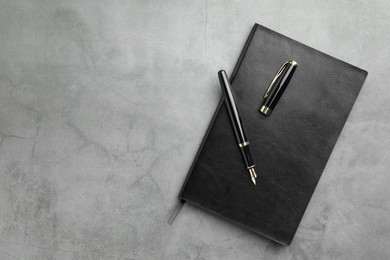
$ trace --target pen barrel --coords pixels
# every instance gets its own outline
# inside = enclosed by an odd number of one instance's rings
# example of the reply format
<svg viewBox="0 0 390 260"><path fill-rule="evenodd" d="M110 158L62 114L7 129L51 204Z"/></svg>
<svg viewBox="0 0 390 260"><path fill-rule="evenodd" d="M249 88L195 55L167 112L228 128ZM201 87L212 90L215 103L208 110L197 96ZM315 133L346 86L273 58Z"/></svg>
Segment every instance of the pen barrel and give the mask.
<svg viewBox="0 0 390 260"><path fill-rule="evenodd" d="M242 153L246 167L247 169L255 166L252 156L251 157L250 147L251 146L247 145L243 147L240 147L240 149Z"/></svg>
<svg viewBox="0 0 390 260"><path fill-rule="evenodd" d="M273 110L287 87L295 71L296 67L296 63L291 64L290 62L278 77L274 83L274 86L268 96L264 100L262 107L266 107L268 109Z"/></svg>
<svg viewBox="0 0 390 260"><path fill-rule="evenodd" d="M230 83L226 73L224 70L218 71L218 75L224 98L226 106L231 122L238 144L241 144L247 142L247 140L245 132L242 123L241 117L235 100L233 92L232 92Z"/></svg>

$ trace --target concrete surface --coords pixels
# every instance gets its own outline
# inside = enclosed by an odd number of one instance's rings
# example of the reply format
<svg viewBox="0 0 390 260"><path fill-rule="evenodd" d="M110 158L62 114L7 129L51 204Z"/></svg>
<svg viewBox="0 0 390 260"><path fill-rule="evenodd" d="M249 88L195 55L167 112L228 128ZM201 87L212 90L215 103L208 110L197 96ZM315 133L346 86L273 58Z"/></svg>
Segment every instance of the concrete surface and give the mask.
<svg viewBox="0 0 390 260"><path fill-rule="evenodd" d="M110 1L0 0L0 259L390 259L390 96L389 85L390 1L280 1L180 1ZM230 73L254 21L369 71L369 76L338 142L291 246L279 247L269 241L186 204L171 227L166 222L181 186L221 95L216 74L222 67Z"/></svg>

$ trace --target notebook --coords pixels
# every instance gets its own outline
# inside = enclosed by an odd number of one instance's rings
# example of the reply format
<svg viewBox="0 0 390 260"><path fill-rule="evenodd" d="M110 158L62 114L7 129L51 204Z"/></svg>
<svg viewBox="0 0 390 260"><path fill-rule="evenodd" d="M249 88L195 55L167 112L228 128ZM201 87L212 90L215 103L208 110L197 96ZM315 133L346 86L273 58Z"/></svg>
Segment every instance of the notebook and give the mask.
<svg viewBox="0 0 390 260"><path fill-rule="evenodd" d="M367 75L366 71L330 56L260 25L255 24L243 49L230 79L238 106L251 148L253 158L256 164L257 186L253 185L246 169L230 123L227 110L222 99L219 104L179 195L181 200L192 204L283 245L289 245L292 240L327 162ZM280 66L288 60L298 61L298 66L288 86L271 115L267 117L259 112L264 93Z"/></svg>

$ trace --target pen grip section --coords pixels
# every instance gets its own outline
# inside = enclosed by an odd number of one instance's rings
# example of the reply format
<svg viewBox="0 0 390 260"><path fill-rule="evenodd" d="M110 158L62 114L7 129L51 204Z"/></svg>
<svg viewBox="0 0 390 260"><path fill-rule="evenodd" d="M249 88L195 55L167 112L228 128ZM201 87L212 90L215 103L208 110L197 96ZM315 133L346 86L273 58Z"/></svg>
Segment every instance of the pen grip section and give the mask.
<svg viewBox="0 0 390 260"><path fill-rule="evenodd" d="M251 168L255 166L253 159L251 155L250 149L249 145L247 145L243 147L240 147L240 149L242 153L246 167L247 169Z"/></svg>

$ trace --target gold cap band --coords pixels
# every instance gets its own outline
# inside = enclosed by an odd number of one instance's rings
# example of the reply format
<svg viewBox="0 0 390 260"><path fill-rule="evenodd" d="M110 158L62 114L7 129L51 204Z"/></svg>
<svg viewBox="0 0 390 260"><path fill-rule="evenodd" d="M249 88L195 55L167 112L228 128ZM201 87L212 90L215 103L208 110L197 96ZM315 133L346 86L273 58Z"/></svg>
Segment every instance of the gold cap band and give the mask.
<svg viewBox="0 0 390 260"><path fill-rule="evenodd" d="M249 145L249 141L248 141L238 144L240 148L244 147L248 145Z"/></svg>
<svg viewBox="0 0 390 260"><path fill-rule="evenodd" d="M269 108L265 106L263 106L260 108L260 112L267 116L268 116L272 113L272 109Z"/></svg>

